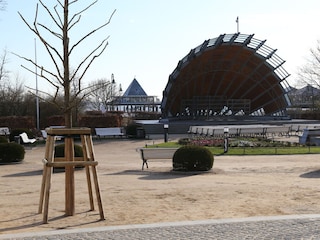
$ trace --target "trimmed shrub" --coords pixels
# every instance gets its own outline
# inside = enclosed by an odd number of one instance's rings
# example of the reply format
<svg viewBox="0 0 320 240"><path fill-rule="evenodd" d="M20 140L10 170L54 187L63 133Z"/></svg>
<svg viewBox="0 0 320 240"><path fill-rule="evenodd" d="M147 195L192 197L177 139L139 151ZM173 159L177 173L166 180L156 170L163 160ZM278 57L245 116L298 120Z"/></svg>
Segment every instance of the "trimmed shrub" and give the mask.
<svg viewBox="0 0 320 240"><path fill-rule="evenodd" d="M183 139L179 139L178 144L181 145L187 145L191 144L191 142L190 138L181 138Z"/></svg>
<svg viewBox="0 0 320 240"><path fill-rule="evenodd" d="M21 162L24 158L25 154L25 150L23 146L19 144L15 143L11 143L5 142L7 143L0 143L0 163L6 163L17 162Z"/></svg>
<svg viewBox="0 0 320 240"><path fill-rule="evenodd" d="M129 138L145 138L145 133L144 129L140 126L136 124L131 124L129 125L125 128L126 134Z"/></svg>
<svg viewBox="0 0 320 240"><path fill-rule="evenodd" d="M0 136L0 143L8 143L8 139L5 137L4 136Z"/></svg>
<svg viewBox="0 0 320 240"><path fill-rule="evenodd" d="M64 157L64 152L65 144L58 144L60 145L56 145L55 148L54 157ZM74 157L83 157L83 153L82 148L80 145L74 144ZM64 167L54 167L53 171L56 173L59 172L64 171ZM75 168L80 169L84 168L84 166L75 166Z"/></svg>
<svg viewBox="0 0 320 240"><path fill-rule="evenodd" d="M65 144L60 144L55 146L55 152L54 157L64 157L64 152ZM74 144L74 153L75 157L83 157L83 153L82 148L80 145Z"/></svg>
<svg viewBox="0 0 320 240"><path fill-rule="evenodd" d="M173 157L173 170L176 171L206 171L210 170L213 166L214 159L213 155L207 148L199 146L183 146L176 151Z"/></svg>
<svg viewBox="0 0 320 240"><path fill-rule="evenodd" d="M126 129L126 134L129 136L136 137L137 133L137 131L138 125L134 124L129 124L131 125L126 126L125 131Z"/></svg>

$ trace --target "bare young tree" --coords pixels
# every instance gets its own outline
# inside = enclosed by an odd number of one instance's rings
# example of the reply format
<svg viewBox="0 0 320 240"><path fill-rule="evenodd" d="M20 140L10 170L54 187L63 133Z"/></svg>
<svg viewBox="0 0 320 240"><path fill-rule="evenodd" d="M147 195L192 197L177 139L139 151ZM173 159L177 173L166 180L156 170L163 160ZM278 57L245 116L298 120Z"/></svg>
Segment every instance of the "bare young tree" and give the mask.
<svg viewBox="0 0 320 240"><path fill-rule="evenodd" d="M59 106L64 115L66 127L72 127L72 109L76 107L80 99L84 99L87 89L82 87L81 83L87 71L92 64L105 50L108 44L108 37L102 39L100 43L93 47L91 52L80 61L79 65L74 68L74 71L70 72L70 57L77 50L84 49L83 44L85 40L91 37L97 32L105 28L110 22L115 10L105 22L93 29L76 40L71 47L70 44L69 32L81 21L82 14L98 2L98 0L93 1L79 11L74 13L69 18L69 11L73 5L77 4L80 0L56 0L57 4L50 10L48 6L40 0L36 7L35 17L32 25L27 21L19 11L19 14L23 21L28 27L33 32L43 45L52 61L54 70L38 65L34 60L22 56L18 56L31 63L36 67L38 71L32 70L23 66L27 70L37 75L51 84L55 90L52 96L52 102ZM38 18L39 4L54 24L56 28L49 27L39 22ZM64 96L64 103L62 107L57 100L62 89ZM54 39L58 39L62 44L60 51L53 43ZM72 85L78 87L76 91L71 91ZM52 35L53 40L46 38L46 34ZM78 83L74 84L75 80Z"/></svg>

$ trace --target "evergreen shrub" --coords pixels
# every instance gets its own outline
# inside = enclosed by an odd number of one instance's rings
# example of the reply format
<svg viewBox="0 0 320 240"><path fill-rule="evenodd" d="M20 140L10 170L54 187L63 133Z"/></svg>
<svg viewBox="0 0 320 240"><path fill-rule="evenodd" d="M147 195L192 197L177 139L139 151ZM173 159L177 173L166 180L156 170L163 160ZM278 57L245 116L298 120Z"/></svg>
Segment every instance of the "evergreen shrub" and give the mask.
<svg viewBox="0 0 320 240"><path fill-rule="evenodd" d="M125 128L127 136L136 137L137 133L137 131L138 125L134 124L129 124L129 125L125 127L127 128Z"/></svg>
<svg viewBox="0 0 320 240"><path fill-rule="evenodd" d="M211 169L212 169L214 160L213 154L206 148L201 146L195 146L189 145L191 146L184 146L178 149L175 153L173 157L173 170L176 171L207 171Z"/></svg>
<svg viewBox="0 0 320 240"><path fill-rule="evenodd" d="M134 123L133 124L129 124L125 129L127 137L132 138L145 138L145 132L143 128L140 128L142 127Z"/></svg>
<svg viewBox="0 0 320 240"><path fill-rule="evenodd" d="M56 145L55 148L54 157L64 157L64 154L65 144L58 144L60 145ZM74 144L74 157L83 157L83 153L82 148L80 145ZM54 167L54 172L60 172L64 170L64 167ZM83 166L75 166L75 168L81 169L85 167Z"/></svg>
<svg viewBox="0 0 320 240"><path fill-rule="evenodd" d="M183 139L179 139L178 144L181 145L187 145L191 144L191 142L190 138L181 138Z"/></svg>
<svg viewBox="0 0 320 240"><path fill-rule="evenodd" d="M24 158L25 154L25 150L23 146L19 144L13 142L11 143L5 142L7 143L0 143L0 163L4 163L21 162Z"/></svg>
<svg viewBox="0 0 320 240"><path fill-rule="evenodd" d="M0 143L8 143L8 139L5 137L4 136L0 136Z"/></svg>
<svg viewBox="0 0 320 240"><path fill-rule="evenodd" d="M65 144L60 144L55 146L55 150L54 157L64 157L64 154ZM74 156L77 157L83 157L83 153L82 148L80 145L74 144Z"/></svg>

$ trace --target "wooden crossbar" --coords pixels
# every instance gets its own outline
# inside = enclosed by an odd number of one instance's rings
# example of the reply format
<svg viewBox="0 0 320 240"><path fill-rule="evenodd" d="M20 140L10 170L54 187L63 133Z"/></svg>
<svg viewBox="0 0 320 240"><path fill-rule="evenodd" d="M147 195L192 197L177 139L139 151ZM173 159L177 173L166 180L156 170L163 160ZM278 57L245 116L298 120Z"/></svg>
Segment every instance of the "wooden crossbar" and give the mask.
<svg viewBox="0 0 320 240"><path fill-rule="evenodd" d="M48 167L58 167L75 166L94 166L98 165L98 162L94 162L88 161L87 162L83 161L74 161L72 162L50 162L52 163L47 162L45 165Z"/></svg>

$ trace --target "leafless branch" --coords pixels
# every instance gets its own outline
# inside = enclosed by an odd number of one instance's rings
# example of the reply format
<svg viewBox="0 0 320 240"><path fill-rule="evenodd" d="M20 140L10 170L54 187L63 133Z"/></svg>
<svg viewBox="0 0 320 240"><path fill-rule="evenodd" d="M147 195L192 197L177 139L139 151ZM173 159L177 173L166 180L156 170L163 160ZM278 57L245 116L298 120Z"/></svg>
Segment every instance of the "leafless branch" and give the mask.
<svg viewBox="0 0 320 240"><path fill-rule="evenodd" d="M69 54L71 54L71 53L75 47L76 47L85 39L96 32L97 31L103 28L109 24L112 18L116 11L117 10L114 10L110 17L108 21L97 28L93 30L81 38L78 42L74 44L70 50Z"/></svg>
<svg viewBox="0 0 320 240"><path fill-rule="evenodd" d="M300 67L298 74L299 80L301 82L304 84L309 85L320 87L320 41L318 41L318 46L314 49L310 49L310 58L309 58L304 66Z"/></svg>
<svg viewBox="0 0 320 240"><path fill-rule="evenodd" d="M56 100L58 96L58 92L57 91L55 95L53 95L47 92L37 89L32 88L27 86L24 86L29 90L28 92L34 96L38 97L41 100L48 103L55 105L58 109L62 110L62 106ZM43 96L47 96L45 97L43 97L39 94L45 95ZM45 98L47 97L51 97L49 98ZM38 94L35 93L38 92ZM51 98L53 99L51 100L50 98Z"/></svg>
<svg viewBox="0 0 320 240"><path fill-rule="evenodd" d="M104 39L101 43L101 44L96 47L78 66L71 78L72 79L74 79L75 75L77 75L77 74L82 67L87 61L92 55L91 59L83 71L79 78L79 81L81 81L88 69L94 60L102 54L105 50L108 44L107 39ZM97 54L96 55L92 56L100 48L101 48L100 52Z"/></svg>
<svg viewBox="0 0 320 240"><path fill-rule="evenodd" d="M61 29L59 30L62 30L62 24L59 24L54 17L51 12L45 4L42 4L44 3L40 0L39 1L44 9L45 9L48 14L56 25L57 26ZM61 20L59 17L60 23L61 21ZM59 16L59 14L57 15Z"/></svg>
<svg viewBox="0 0 320 240"><path fill-rule="evenodd" d="M41 35L37 28L37 19L38 7L38 3L37 5L37 9L34 21L34 28L31 27L31 26L22 15L19 11L18 13L23 21L28 27L31 31L35 33L35 34L40 40L43 44L47 51L49 55L52 60L53 64L54 64L60 78L60 79L64 79L63 78L56 60L51 51L53 51L58 57L62 62L64 60L57 50L46 41Z"/></svg>
<svg viewBox="0 0 320 240"><path fill-rule="evenodd" d="M56 85L47 77L42 73L44 72L54 78L61 84L63 83L57 75L43 68L44 67L37 64L31 59L24 57L12 52L12 54L13 54L18 57L25 60L26 61L31 63L36 67L41 70L40 73L41 74L34 72L36 71L31 70L23 65L21 66L30 72L37 75L38 76L42 78L43 78L49 82L54 86L56 87Z"/></svg>
<svg viewBox="0 0 320 240"><path fill-rule="evenodd" d="M57 4L54 8L55 13L60 23L59 23L61 27L63 24L63 23L58 11L57 10Z"/></svg>
<svg viewBox="0 0 320 240"><path fill-rule="evenodd" d="M69 31L73 26L79 22L81 18L81 14L87 10L99 1L97 0L93 2L86 7L84 9L77 13L73 15L73 16L69 21L68 25L71 25L68 28ZM76 17L78 19L76 20L74 21L76 22L73 22Z"/></svg>
<svg viewBox="0 0 320 240"><path fill-rule="evenodd" d="M0 0L0 10L3 11L6 9L7 3L6 1L2 0Z"/></svg>

